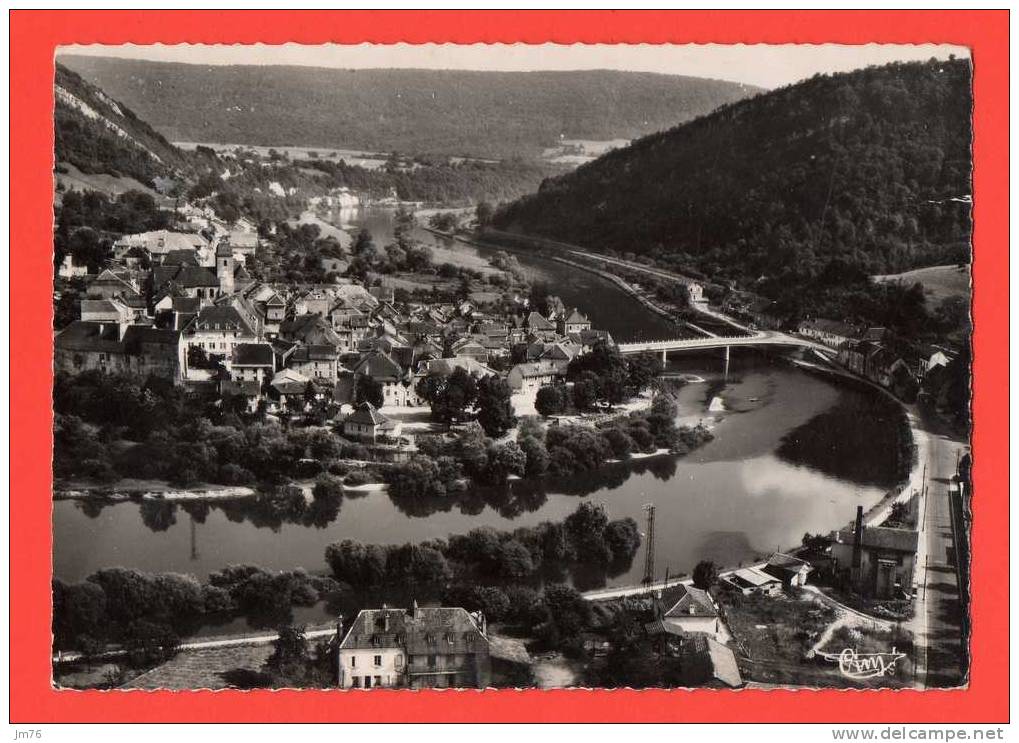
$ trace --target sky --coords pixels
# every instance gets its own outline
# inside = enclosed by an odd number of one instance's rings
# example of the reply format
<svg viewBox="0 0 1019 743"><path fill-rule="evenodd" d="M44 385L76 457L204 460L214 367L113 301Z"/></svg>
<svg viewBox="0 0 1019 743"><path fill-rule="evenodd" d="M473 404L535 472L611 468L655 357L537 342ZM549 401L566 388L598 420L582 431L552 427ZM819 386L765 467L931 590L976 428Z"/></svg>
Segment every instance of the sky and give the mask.
<svg viewBox="0 0 1019 743"><path fill-rule="evenodd" d="M819 73L846 71L888 62L970 56L967 48L947 45L712 45L562 45L486 44L465 45L443 44L349 45L146 45L64 46L57 52L212 65L295 65L358 69L395 67L410 68L517 71L603 69L655 72L728 80L768 88L782 87Z"/></svg>

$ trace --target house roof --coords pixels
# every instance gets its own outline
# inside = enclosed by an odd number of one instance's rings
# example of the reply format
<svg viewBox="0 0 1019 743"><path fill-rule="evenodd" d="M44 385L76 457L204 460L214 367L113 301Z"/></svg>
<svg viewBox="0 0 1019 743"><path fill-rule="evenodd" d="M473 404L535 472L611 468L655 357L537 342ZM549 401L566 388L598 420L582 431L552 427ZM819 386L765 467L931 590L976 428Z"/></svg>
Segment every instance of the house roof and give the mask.
<svg viewBox="0 0 1019 743"><path fill-rule="evenodd" d="M730 581L742 586L757 588L772 583L780 583L779 579L759 569L751 567L737 570L727 577Z"/></svg>
<svg viewBox="0 0 1019 743"><path fill-rule="evenodd" d="M340 645L340 649L404 648L408 655L439 654L467 654L487 649L488 641L475 618L463 608L441 607L414 608L410 611L403 609L376 609L362 610L355 619Z"/></svg>
<svg viewBox="0 0 1019 743"><path fill-rule="evenodd" d="M475 358L467 356L458 356L453 358L446 358L432 359L428 361L426 371L427 375L444 376L450 376L457 368L461 368L474 376L484 376L495 373L492 369L479 362Z"/></svg>
<svg viewBox="0 0 1019 743"><path fill-rule="evenodd" d="M167 252L163 260L163 266L177 266L181 265L198 266L199 264L197 254L194 249L188 248L186 249L175 249Z"/></svg>
<svg viewBox="0 0 1019 743"><path fill-rule="evenodd" d="M542 330L546 331L551 330L555 330L555 325L547 320L547 319L535 311L532 311L528 316L526 321L527 327L533 330Z"/></svg>
<svg viewBox="0 0 1019 743"><path fill-rule="evenodd" d="M124 348L127 353L132 355L137 353L142 345L161 345L171 347L179 346L181 335L181 331L172 329L162 329L144 325L131 325L126 328L123 339Z"/></svg>
<svg viewBox="0 0 1019 743"><path fill-rule="evenodd" d="M511 369L511 373L516 372L524 378L533 378L554 375L558 375L565 374L566 370L567 364L564 360L543 360L529 363L518 364Z"/></svg>
<svg viewBox="0 0 1019 743"><path fill-rule="evenodd" d="M298 347L292 355L291 360L297 362L320 361L336 361L338 356L336 347L328 345L303 345Z"/></svg>
<svg viewBox="0 0 1019 743"><path fill-rule="evenodd" d="M804 328L848 338L855 338L858 334L857 329L850 325L842 322L821 318L803 321L800 325L800 329Z"/></svg>
<svg viewBox="0 0 1019 743"><path fill-rule="evenodd" d="M586 329L577 333L569 335L571 340L583 346L593 346L602 341L612 345L613 340L609 331L601 329Z"/></svg>
<svg viewBox="0 0 1019 743"><path fill-rule="evenodd" d="M145 248L152 254L165 254L172 250L185 249L192 249L209 244L204 237L196 233L189 233L173 232L166 230L157 230L148 232L122 236L117 242L117 245L130 246L140 246Z"/></svg>
<svg viewBox="0 0 1019 743"><path fill-rule="evenodd" d="M786 569L794 571L798 571L804 568L810 568L809 563L792 555L780 552L774 552L768 560L767 565L773 567Z"/></svg>
<svg viewBox="0 0 1019 743"><path fill-rule="evenodd" d="M731 649L711 637L706 636L705 639L708 651L712 664L715 678L728 686L735 688L742 686L743 682L734 653Z"/></svg>
<svg viewBox="0 0 1019 743"><path fill-rule="evenodd" d="M386 354L380 351L376 351L364 356L354 369L355 373L370 377L374 379L400 379L403 375L403 369Z"/></svg>
<svg viewBox="0 0 1019 743"><path fill-rule="evenodd" d="M646 632L650 635L670 634L681 638L681 646L686 653L706 656L711 663L713 679L725 685L734 688L740 687L743 683L733 651L706 633L698 632L688 632L658 620L644 625Z"/></svg>
<svg viewBox="0 0 1019 743"><path fill-rule="evenodd" d="M267 367L272 368L274 364L274 355L272 346L267 343L242 343L233 345L232 354L232 365L248 367Z"/></svg>
<svg viewBox="0 0 1019 743"><path fill-rule="evenodd" d="M866 526L863 530L861 541L862 546L866 548L912 553L916 553L918 542L918 532L912 530L878 526ZM851 528L838 531L835 538L837 542L850 545L854 543L854 530Z"/></svg>
<svg viewBox="0 0 1019 743"><path fill-rule="evenodd" d="M286 368L278 372L270 382L271 386L281 394L287 395L294 394L302 394L310 380L309 378L290 368Z"/></svg>
<svg viewBox="0 0 1019 743"><path fill-rule="evenodd" d="M354 412L347 417L344 422L376 427L383 427L391 421L380 412L369 402L363 402L357 406Z"/></svg>
<svg viewBox="0 0 1019 743"><path fill-rule="evenodd" d="M690 616L701 617L718 617L718 612L712 600L706 591L692 586L682 585L685 592L682 596L664 616L668 618L678 618Z"/></svg>
<svg viewBox="0 0 1019 743"><path fill-rule="evenodd" d="M105 285L112 285L121 288L131 294L139 294L137 287L129 280L109 269L105 269L88 283L89 287Z"/></svg>
<svg viewBox="0 0 1019 743"><path fill-rule="evenodd" d="M81 299L80 306L81 315L99 313L114 313L126 315L130 314L126 305L116 299L86 299Z"/></svg>
<svg viewBox="0 0 1019 743"><path fill-rule="evenodd" d="M172 311L182 313L192 313L196 314L200 311L201 305L201 300L196 297L185 297L172 297Z"/></svg>
<svg viewBox="0 0 1019 743"><path fill-rule="evenodd" d="M581 313L575 308L565 320L566 324L588 323L589 321L587 317Z"/></svg>
<svg viewBox="0 0 1019 743"><path fill-rule="evenodd" d="M235 330L246 335L254 335L254 331L237 309L229 305L211 305L203 308L199 313L193 325L194 329L205 330Z"/></svg>
<svg viewBox="0 0 1019 743"><path fill-rule="evenodd" d="M215 273L207 267L192 265L165 265L155 267L152 274L153 278L153 287L157 292L169 283L172 282L183 288L196 288L219 287L219 280Z"/></svg>
<svg viewBox="0 0 1019 743"><path fill-rule="evenodd" d="M55 336L54 343L55 348L62 350L81 351L97 351L119 353L122 348L119 338L119 328L115 325L79 320L71 323L62 330Z"/></svg>

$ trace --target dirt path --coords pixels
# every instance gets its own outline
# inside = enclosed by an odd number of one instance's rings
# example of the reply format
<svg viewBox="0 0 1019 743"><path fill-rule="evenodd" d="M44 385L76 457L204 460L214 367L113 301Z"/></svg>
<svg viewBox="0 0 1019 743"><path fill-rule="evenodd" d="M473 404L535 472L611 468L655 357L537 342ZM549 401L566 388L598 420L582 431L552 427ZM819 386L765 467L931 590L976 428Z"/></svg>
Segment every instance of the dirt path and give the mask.
<svg viewBox="0 0 1019 743"><path fill-rule="evenodd" d="M560 655L556 654L538 657L532 665L531 669L538 688L562 688L576 686L579 680L577 666Z"/></svg>

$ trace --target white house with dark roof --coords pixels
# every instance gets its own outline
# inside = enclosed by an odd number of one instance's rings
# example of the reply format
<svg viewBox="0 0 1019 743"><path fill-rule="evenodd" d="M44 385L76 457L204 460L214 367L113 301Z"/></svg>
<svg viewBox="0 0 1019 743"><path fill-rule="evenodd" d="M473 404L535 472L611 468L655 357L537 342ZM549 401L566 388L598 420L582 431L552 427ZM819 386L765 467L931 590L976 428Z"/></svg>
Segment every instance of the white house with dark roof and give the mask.
<svg viewBox="0 0 1019 743"><path fill-rule="evenodd" d="M515 365L507 375L507 380L513 392L523 392L527 393L536 392L540 387L553 384L564 379L569 362L567 360L553 359Z"/></svg>
<svg viewBox="0 0 1019 743"><path fill-rule="evenodd" d="M490 649L485 618L480 612L470 613L460 607L418 607L416 603L409 609L369 609L360 611L339 642L338 665L339 686L344 689L393 688L486 688L491 682Z"/></svg>
<svg viewBox="0 0 1019 743"><path fill-rule="evenodd" d="M258 340L256 330L237 308L229 305L213 305L204 307L187 328L185 332L188 346L197 346L205 350L207 354L219 355L227 358L231 357L235 345L253 343Z"/></svg>
<svg viewBox="0 0 1019 743"><path fill-rule="evenodd" d="M255 382L261 383L267 378L271 378L275 371L275 356L272 346L267 343L238 343L233 346L229 363L231 377L234 381Z"/></svg>
<svg viewBox="0 0 1019 743"><path fill-rule="evenodd" d="M344 436L363 441L374 443L383 438L396 438L400 436L402 427L399 422L390 419L379 411L369 402L361 402L356 409L342 421L342 432Z"/></svg>
<svg viewBox="0 0 1019 743"><path fill-rule="evenodd" d="M332 345L301 345L296 348L288 360L288 365L313 380L335 382L341 368L338 350Z"/></svg>
<svg viewBox="0 0 1019 743"><path fill-rule="evenodd" d="M414 376L406 371L389 355L382 351L374 351L365 355L354 368L355 384L358 377L369 377L382 387L383 395L383 406L404 407L422 406L422 401L416 390Z"/></svg>
<svg viewBox="0 0 1019 743"><path fill-rule="evenodd" d="M592 329L592 322L576 308L566 316L559 325L559 334L566 334L579 333Z"/></svg>
<svg viewBox="0 0 1019 743"><path fill-rule="evenodd" d="M708 592L690 585L681 585L682 595L664 615L662 619L663 623L684 632L700 632L720 640L725 640L729 636L721 619L718 607Z"/></svg>

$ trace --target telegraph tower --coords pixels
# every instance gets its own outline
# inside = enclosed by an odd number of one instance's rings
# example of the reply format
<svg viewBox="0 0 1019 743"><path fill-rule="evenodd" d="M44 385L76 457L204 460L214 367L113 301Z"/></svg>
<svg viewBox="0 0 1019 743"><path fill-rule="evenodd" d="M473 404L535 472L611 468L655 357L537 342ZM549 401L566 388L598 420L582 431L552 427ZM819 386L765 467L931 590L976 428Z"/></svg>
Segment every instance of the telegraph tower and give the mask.
<svg viewBox="0 0 1019 743"><path fill-rule="evenodd" d="M642 582L645 587L650 588L654 581L655 569L655 536L654 532L655 516L655 505L651 503L643 505L643 509L647 514L646 541L647 539L646 550L644 576Z"/></svg>

